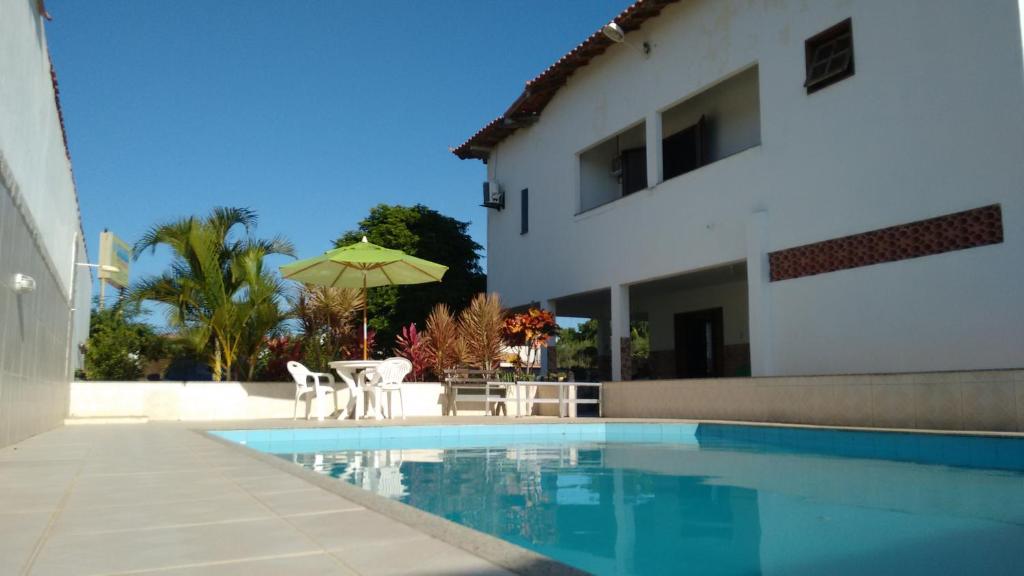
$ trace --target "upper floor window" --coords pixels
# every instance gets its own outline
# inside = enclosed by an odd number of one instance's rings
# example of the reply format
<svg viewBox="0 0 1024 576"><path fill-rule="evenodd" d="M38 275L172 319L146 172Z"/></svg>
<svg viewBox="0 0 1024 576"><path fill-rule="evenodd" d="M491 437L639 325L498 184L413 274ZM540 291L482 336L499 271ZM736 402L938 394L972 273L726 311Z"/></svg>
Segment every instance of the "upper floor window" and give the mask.
<svg viewBox="0 0 1024 576"><path fill-rule="evenodd" d="M754 65L733 74L698 93L661 112L662 135L661 148L662 178L668 180L761 144L759 85L759 67Z"/></svg>
<svg viewBox="0 0 1024 576"><path fill-rule="evenodd" d="M610 202L648 187L647 170L646 122L642 122L623 131L579 154L580 198L580 213Z"/></svg>
<svg viewBox="0 0 1024 576"><path fill-rule="evenodd" d="M852 34L852 19L847 19L805 41L806 78L805 85L808 94L814 92L848 77L854 75L854 56Z"/></svg>

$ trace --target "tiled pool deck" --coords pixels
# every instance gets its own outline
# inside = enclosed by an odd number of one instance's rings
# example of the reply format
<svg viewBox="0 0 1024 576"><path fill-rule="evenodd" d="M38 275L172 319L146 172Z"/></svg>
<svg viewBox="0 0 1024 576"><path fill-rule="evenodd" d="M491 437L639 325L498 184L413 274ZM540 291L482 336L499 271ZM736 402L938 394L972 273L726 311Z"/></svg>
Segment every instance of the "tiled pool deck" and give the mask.
<svg viewBox="0 0 1024 576"><path fill-rule="evenodd" d="M552 574L572 571L519 548L301 468L283 460L196 432L211 429L254 429L311 427L328 436L345 433L337 429L379 425L373 422L352 423L266 420L249 422L116 424L63 427L0 450L0 574L233 574L255 576L266 574L509 574L505 567L521 573ZM567 420L534 418L524 425L524 420L462 417L455 419L412 419L407 425L510 424L509 434L527 434L551 426L562 426ZM446 426L438 434L458 433Z"/></svg>
<svg viewBox="0 0 1024 576"><path fill-rule="evenodd" d="M383 574L509 574L505 570L469 552L327 490L269 461L194 431L227 426L223 423L162 423L67 426L0 450L0 574L243 574L247 576L287 574L320 575ZM292 421L230 422L231 429L294 425ZM472 418L459 418L458 423L472 423Z"/></svg>

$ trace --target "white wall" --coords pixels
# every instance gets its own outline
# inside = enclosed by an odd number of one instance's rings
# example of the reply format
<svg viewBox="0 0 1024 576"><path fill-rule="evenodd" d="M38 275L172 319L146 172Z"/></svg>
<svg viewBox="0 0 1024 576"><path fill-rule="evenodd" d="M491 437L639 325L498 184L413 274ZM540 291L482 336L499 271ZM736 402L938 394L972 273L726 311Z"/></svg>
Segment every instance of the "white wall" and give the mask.
<svg viewBox="0 0 1024 576"><path fill-rule="evenodd" d="M66 289L71 286L71 266L77 233L81 230L78 205L73 182L70 162L66 156L63 135L57 114L43 19L38 14L35 0L6 0L0 4L0 68L4 80L0 84L0 147L21 190L24 203L38 226L45 252L55 266L59 280Z"/></svg>
<svg viewBox="0 0 1024 576"><path fill-rule="evenodd" d="M292 418L295 411L295 384L275 382L154 382L78 381L71 384L69 417L79 419L141 418L176 421L265 419L270 418ZM443 414L444 384L433 382L414 382L403 384L406 417L437 417ZM461 402L459 415L483 415L483 405ZM338 405L342 411L346 408L350 399L349 390L342 385L338 387ZM517 410L513 387L508 404L508 415L515 415ZM328 396L324 416L330 416L334 411L333 398ZM397 395L393 395L392 404L397 417L402 413ZM305 418L307 407L304 398L298 407L299 418ZM320 412L314 400L309 408L314 419ZM387 406L387 400L382 396L382 405Z"/></svg>
<svg viewBox="0 0 1024 576"><path fill-rule="evenodd" d="M496 149L487 170L509 190L531 188L531 231L519 236L517 197L511 196L507 211L488 213L489 286L513 306L748 259L747 227L753 212L767 212L762 253L997 203L1002 205L1006 238L1002 244L760 286L753 276L751 290L762 294L750 316L766 324L750 330L772 339L767 361L755 353L754 374L787 374L1017 367L1024 364L1024 267L1019 266L1024 240L1019 231L1024 212L1024 88L1018 3L1011 0L971 3L952 0L771 2L724 0L684 2L670 6L629 38L654 44L648 60L626 46L615 46L575 73L550 103L539 122L512 135ZM578 216L576 153L642 120L654 122L662 110L756 63L759 68L761 145ZM809 96L804 90L804 39L850 16L853 22L856 75ZM766 349L751 341L752 351Z"/></svg>
<svg viewBox="0 0 1024 576"><path fill-rule="evenodd" d="M88 312L91 286L87 271L74 265L87 259L78 213L77 198L58 116L43 23L34 0L6 0L0 3L0 447L60 425L67 413L70 375L77 361L77 346L88 333ZM10 287L12 277L19 272L34 277L38 288L33 292L17 295Z"/></svg>

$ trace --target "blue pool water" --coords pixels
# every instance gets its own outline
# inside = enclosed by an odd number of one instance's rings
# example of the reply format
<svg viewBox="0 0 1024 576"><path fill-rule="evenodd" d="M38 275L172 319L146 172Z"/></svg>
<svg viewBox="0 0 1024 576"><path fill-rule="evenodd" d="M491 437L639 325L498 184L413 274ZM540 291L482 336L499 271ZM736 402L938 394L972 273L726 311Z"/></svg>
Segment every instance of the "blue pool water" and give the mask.
<svg viewBox="0 0 1024 576"><path fill-rule="evenodd" d="M715 425L581 424L225 431L214 433L397 500L597 574L873 574L1024 574L1024 439Z"/></svg>

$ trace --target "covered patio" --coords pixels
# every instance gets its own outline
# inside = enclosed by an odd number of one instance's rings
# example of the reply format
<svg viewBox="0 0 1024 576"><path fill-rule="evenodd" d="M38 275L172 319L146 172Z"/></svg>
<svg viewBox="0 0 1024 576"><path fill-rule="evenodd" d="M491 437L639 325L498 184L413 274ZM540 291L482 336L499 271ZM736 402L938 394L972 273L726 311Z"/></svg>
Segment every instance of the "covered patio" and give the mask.
<svg viewBox="0 0 1024 576"><path fill-rule="evenodd" d="M597 367L602 379L616 380L739 377L751 375L747 269L745 262L741 261L696 271L612 286L608 288L548 300L547 307L555 311L559 318L590 319L597 322ZM566 364L556 360L560 368Z"/></svg>

